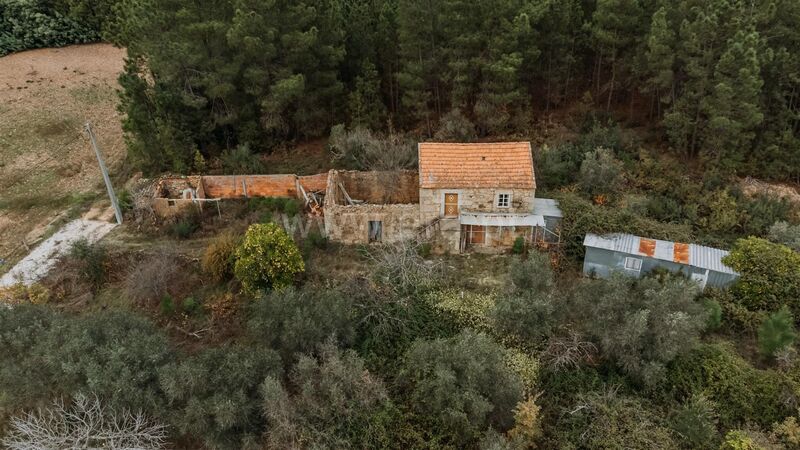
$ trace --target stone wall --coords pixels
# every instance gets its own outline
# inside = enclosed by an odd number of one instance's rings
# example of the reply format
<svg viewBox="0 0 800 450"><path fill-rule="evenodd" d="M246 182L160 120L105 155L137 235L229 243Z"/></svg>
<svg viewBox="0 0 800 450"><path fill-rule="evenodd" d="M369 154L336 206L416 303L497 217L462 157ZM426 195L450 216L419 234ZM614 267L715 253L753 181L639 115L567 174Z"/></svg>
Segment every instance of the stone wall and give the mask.
<svg viewBox="0 0 800 450"><path fill-rule="evenodd" d="M459 193L459 212L495 212L528 213L533 212L533 202L535 195L535 189L488 189L420 189L419 197L421 212L421 223L426 224L443 215L444 193ZM511 193L511 203L509 208L497 208L496 203L496 193Z"/></svg>
<svg viewBox="0 0 800 450"><path fill-rule="evenodd" d="M410 204L419 202L419 174L415 171L372 171L368 172L354 171L333 171L337 182L341 182L351 199L371 204ZM340 191L336 198L337 203L344 204L345 200Z"/></svg>
<svg viewBox="0 0 800 450"><path fill-rule="evenodd" d="M369 221L380 221L382 225L382 243L394 243L416 237L419 226L419 204L393 204L383 205L363 204L361 205L325 205L324 217L326 232L329 239L347 244L364 244L369 243Z"/></svg>
<svg viewBox="0 0 800 450"><path fill-rule="evenodd" d="M279 175L235 175L213 176L202 176L202 182L206 196L210 198L232 198L255 197L286 197L297 198L299 194L296 185L298 176L291 174Z"/></svg>

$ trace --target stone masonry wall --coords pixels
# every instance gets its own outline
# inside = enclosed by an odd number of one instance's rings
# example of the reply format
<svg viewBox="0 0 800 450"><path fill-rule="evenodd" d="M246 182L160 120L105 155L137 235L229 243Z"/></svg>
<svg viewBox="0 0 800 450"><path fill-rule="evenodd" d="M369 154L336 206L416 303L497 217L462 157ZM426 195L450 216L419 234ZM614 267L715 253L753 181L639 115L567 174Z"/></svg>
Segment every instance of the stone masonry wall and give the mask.
<svg viewBox="0 0 800 450"><path fill-rule="evenodd" d="M444 193L459 193L459 211L482 212L498 212L529 213L533 211L533 202L535 195L535 190L531 189L420 189L421 224L428 224L434 219L443 215ZM510 208L497 208L496 203L496 194L508 192L512 194Z"/></svg>
<svg viewBox="0 0 800 450"><path fill-rule="evenodd" d="M329 239L347 244L365 244L369 242L368 227L369 221L382 221L382 243L392 243L414 238L419 227L419 204L399 204L377 205L370 204L352 205L336 205L326 204L324 218L327 235Z"/></svg>

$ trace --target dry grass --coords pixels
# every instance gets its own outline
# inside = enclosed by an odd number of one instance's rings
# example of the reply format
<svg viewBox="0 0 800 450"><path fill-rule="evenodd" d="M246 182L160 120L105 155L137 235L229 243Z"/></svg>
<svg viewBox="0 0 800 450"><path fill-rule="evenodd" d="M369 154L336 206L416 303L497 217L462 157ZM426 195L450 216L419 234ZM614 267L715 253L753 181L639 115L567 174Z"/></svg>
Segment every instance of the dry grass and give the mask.
<svg viewBox="0 0 800 450"><path fill-rule="evenodd" d="M44 236L66 216L76 214L104 195L102 179L87 138L81 131L85 121L91 121L112 172L124 160L125 150L119 116L116 110L117 75L122 71L124 51L105 44L96 44L55 49L42 49L19 53L0 58L0 258L7 261L0 268L2 273L27 252L22 242L34 242Z"/></svg>

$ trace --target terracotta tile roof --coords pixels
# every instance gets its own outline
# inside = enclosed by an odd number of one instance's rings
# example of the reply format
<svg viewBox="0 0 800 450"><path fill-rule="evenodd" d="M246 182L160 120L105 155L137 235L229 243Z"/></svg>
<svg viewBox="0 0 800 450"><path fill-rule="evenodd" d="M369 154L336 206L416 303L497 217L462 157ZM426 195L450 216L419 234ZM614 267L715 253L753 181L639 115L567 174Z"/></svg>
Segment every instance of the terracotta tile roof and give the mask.
<svg viewBox="0 0 800 450"><path fill-rule="evenodd" d="M508 188L535 189L535 181L530 142L508 142L504 143L419 143L419 154L420 188Z"/></svg>

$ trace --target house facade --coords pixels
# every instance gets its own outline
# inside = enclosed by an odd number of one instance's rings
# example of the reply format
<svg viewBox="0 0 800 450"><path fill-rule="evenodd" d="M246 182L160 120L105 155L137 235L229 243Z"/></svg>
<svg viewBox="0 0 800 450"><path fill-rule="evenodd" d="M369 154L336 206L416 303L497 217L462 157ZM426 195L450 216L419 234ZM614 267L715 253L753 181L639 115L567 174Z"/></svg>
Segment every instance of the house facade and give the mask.
<svg viewBox="0 0 800 450"><path fill-rule="evenodd" d="M583 268L583 273L587 276L594 276L607 279L614 272L638 278L657 268L662 268L676 273L680 272L691 279L697 281L703 288L707 286L723 288L729 286L739 277L738 273L724 264L722 260L729 252L720 249L694 244L688 244L645 238L628 234L615 233L605 235L587 234L583 242L586 250Z"/></svg>

